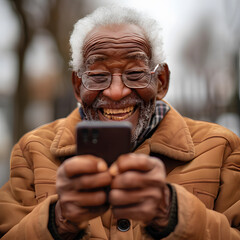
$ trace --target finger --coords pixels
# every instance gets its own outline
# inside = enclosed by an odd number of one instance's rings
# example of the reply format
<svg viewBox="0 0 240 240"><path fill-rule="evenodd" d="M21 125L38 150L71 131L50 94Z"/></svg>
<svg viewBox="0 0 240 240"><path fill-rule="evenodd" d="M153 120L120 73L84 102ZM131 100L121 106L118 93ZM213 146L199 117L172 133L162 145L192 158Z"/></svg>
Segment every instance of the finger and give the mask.
<svg viewBox="0 0 240 240"><path fill-rule="evenodd" d="M150 222L155 216L157 211L156 205L154 204L152 204L151 200L147 200L149 201L142 202L138 204L127 205L123 206L112 207L112 210L114 217L119 219L122 218L130 219L138 221L146 222Z"/></svg>
<svg viewBox="0 0 240 240"><path fill-rule="evenodd" d="M117 160L110 168L109 170L112 175L114 176L120 173L131 170L135 170L142 171L144 172L149 171L154 168L155 164L158 159L153 157L149 157L148 155L142 154L138 154L133 153L129 154L121 155Z"/></svg>
<svg viewBox="0 0 240 240"><path fill-rule="evenodd" d="M114 189L131 189L144 188L156 186L157 187L161 187L164 183L165 185L165 170L160 168L156 168L146 173L144 172L130 171L122 173L114 177L111 184L111 188Z"/></svg>
<svg viewBox="0 0 240 240"><path fill-rule="evenodd" d="M109 203L114 207L127 205L138 204L143 202L149 199L153 199L155 203L156 202L160 202L160 201L162 197L163 196L161 191L159 189L153 188L147 188L143 190L134 190L130 191L122 190L115 189L110 191L109 196Z"/></svg>
<svg viewBox="0 0 240 240"><path fill-rule="evenodd" d="M91 174L87 174L74 178L73 177L70 181L70 183L73 189L78 190L87 190L100 188L108 186L111 184L112 177L111 176L108 172L101 172L103 173Z"/></svg>
<svg viewBox="0 0 240 240"><path fill-rule="evenodd" d="M63 217L71 222L78 224L84 221L89 221L89 220L94 218L100 216L106 212L109 207L109 205L104 205L93 207L95 206L87 207L80 207L76 205L72 204L64 204L62 210L62 215Z"/></svg>
<svg viewBox="0 0 240 240"><path fill-rule="evenodd" d="M74 204L75 206L82 207L88 207L92 206L93 207L100 206L106 204L107 200L107 196L106 192L102 190L103 191L89 192L77 192L79 193L73 192L69 193L62 196L61 196L60 200L62 205L69 204Z"/></svg>
<svg viewBox="0 0 240 240"><path fill-rule="evenodd" d="M73 177L77 175L88 173L93 173L102 172L107 170L107 165L104 160L101 159L92 155L84 155L80 156L76 156L72 158L65 161L63 166L67 177Z"/></svg>

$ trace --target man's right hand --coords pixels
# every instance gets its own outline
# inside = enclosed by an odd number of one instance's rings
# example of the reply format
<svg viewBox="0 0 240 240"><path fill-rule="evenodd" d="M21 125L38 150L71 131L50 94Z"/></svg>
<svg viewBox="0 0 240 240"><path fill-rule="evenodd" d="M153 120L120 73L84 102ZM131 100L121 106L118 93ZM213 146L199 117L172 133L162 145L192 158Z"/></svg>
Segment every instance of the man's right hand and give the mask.
<svg viewBox="0 0 240 240"><path fill-rule="evenodd" d="M76 156L65 161L58 169L57 173L56 186L59 199L55 208L55 220L58 232L62 236L76 233L80 231L80 229L86 227L89 220L101 215L109 208L107 193L105 187L110 186L112 178L108 171L107 165L104 160L91 155L84 155L80 156Z"/></svg>

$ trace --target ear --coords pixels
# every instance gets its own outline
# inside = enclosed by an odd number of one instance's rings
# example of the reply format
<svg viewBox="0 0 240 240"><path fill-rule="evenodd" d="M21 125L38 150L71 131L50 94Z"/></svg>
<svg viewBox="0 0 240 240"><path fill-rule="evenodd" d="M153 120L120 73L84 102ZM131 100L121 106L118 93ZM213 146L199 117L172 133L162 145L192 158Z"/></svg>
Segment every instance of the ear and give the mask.
<svg viewBox="0 0 240 240"><path fill-rule="evenodd" d="M166 63L162 63L164 64L161 64L161 68L158 73L158 91L157 96L159 100L163 98L167 94L169 85L170 77L170 72L167 64Z"/></svg>
<svg viewBox="0 0 240 240"><path fill-rule="evenodd" d="M78 102L82 103L82 101L80 95L80 87L82 82L81 78L78 77L76 72L73 71L72 74L72 83L74 91L75 97L76 98Z"/></svg>

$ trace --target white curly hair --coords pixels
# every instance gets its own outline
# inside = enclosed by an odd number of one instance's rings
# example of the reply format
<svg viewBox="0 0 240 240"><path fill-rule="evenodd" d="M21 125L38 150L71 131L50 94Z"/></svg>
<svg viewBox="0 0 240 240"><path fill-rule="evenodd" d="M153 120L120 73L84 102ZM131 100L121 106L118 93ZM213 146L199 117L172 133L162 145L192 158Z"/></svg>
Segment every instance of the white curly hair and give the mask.
<svg viewBox="0 0 240 240"><path fill-rule="evenodd" d="M101 26L113 24L122 24L127 23L134 24L140 27L144 32L147 40L149 41L151 48L152 59L149 60L152 66L163 63L165 58L163 52L162 30L158 22L154 19L148 16L133 9L114 5L110 6L97 8L94 12L79 20L75 23L73 31L70 37L71 56L70 65L72 71L84 70L83 54L83 50L84 40L89 32L96 27Z"/></svg>

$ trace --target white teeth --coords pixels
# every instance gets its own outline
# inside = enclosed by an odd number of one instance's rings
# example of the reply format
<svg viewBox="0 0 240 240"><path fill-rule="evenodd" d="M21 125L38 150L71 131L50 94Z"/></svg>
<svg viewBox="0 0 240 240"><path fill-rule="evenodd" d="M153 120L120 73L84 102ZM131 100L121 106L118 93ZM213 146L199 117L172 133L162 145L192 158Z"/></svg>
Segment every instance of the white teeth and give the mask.
<svg viewBox="0 0 240 240"><path fill-rule="evenodd" d="M121 120L123 120L127 118L132 114L130 113L128 113L123 116L118 116L110 115L106 115L104 116L108 118L108 119L120 121Z"/></svg>
<svg viewBox="0 0 240 240"><path fill-rule="evenodd" d="M108 109L104 108L103 110L104 116L108 118L108 119L115 120L123 120L129 117L132 113L134 109L134 106L130 106L130 107L119 109Z"/></svg>
<svg viewBox="0 0 240 240"><path fill-rule="evenodd" d="M108 109L104 108L103 110L105 114L118 114L132 112L134 108L132 105L131 107L129 107L121 109Z"/></svg>

